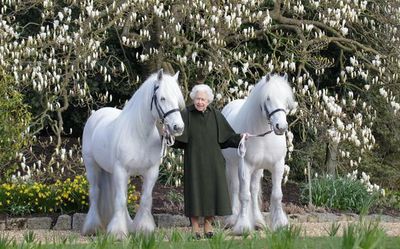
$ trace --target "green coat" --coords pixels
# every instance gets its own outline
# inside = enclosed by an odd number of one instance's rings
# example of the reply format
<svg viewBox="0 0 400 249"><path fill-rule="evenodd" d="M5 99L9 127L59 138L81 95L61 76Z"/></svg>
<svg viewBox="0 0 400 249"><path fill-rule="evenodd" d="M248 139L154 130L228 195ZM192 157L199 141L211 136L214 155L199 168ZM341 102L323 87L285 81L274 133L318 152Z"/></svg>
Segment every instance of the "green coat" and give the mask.
<svg viewBox="0 0 400 249"><path fill-rule="evenodd" d="M174 147L184 149L184 193L185 215L190 217L195 216L222 216L232 214L225 170L225 160L222 154L221 149L229 147L237 147L240 141L240 134L236 134L224 117L218 110L208 105L206 112L200 112L195 109L194 105L191 105L181 112L185 126L184 133L176 139Z"/></svg>

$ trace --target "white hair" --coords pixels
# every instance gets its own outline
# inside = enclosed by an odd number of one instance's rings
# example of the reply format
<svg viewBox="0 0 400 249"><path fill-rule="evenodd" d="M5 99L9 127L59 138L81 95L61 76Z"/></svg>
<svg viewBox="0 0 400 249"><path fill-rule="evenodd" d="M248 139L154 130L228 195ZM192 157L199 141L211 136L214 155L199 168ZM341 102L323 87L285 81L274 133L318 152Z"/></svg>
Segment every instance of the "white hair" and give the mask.
<svg viewBox="0 0 400 249"><path fill-rule="evenodd" d="M190 97L193 101L194 100L198 92L205 92L207 94L208 98L208 103L210 104L214 99L214 95L212 90L208 85L204 84L198 84L193 87L190 93Z"/></svg>

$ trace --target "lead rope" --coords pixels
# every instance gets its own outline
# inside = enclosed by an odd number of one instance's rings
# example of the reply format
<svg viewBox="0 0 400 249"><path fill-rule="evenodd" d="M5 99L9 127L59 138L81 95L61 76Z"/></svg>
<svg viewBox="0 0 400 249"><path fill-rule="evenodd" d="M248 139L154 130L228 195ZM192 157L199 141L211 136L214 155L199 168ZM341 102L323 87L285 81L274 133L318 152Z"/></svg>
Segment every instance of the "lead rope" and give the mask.
<svg viewBox="0 0 400 249"><path fill-rule="evenodd" d="M163 132L161 144L162 145L160 158L162 163L162 161L167 153L167 147L169 147L173 145L175 141L175 137L170 134L168 130L169 129L166 129L164 124L163 123L162 130Z"/></svg>
<svg viewBox="0 0 400 249"><path fill-rule="evenodd" d="M245 143L247 139L245 138L256 137L264 137L264 136L269 134L273 132L273 129L271 125L271 129L268 131L267 132L256 135L252 134L248 134L247 136L243 136L240 141L237 150L238 157L239 155L244 161L244 157L246 153L247 148L246 147Z"/></svg>
<svg viewBox="0 0 400 249"><path fill-rule="evenodd" d="M239 144L238 148L237 149L237 154L243 159L246 153L247 148L246 147L245 143L246 139L246 136L243 136L240 141ZM248 137L253 136L255 135L248 135Z"/></svg>
<svg viewBox="0 0 400 249"><path fill-rule="evenodd" d="M237 154L238 154L240 158L239 165L238 173L240 178L244 179L244 174L243 169L245 164L244 159L246 152L247 149L245 144L247 139L251 137L262 137L272 132L272 130L262 134L256 135L248 134L247 136L243 136L240 141L237 150Z"/></svg>

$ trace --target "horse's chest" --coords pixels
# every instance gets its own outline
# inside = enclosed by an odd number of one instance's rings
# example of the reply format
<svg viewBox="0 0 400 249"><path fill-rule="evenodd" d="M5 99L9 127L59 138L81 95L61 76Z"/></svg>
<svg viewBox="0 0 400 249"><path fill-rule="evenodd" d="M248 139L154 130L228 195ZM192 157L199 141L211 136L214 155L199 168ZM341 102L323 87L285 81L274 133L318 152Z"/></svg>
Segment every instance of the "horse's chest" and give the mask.
<svg viewBox="0 0 400 249"><path fill-rule="evenodd" d="M146 142L141 144L139 143L132 143L129 145L125 144L125 146L120 146L121 151L120 155L124 155L120 159L122 164L130 171L134 172L151 167L158 163L160 161L161 147L159 139L151 139L149 138Z"/></svg>
<svg viewBox="0 0 400 249"><path fill-rule="evenodd" d="M257 167L265 168L266 165L272 165L281 160L285 157L286 153L286 145L285 140L278 140L276 141L259 141L252 143L250 143L247 150L246 155L247 160L253 165Z"/></svg>

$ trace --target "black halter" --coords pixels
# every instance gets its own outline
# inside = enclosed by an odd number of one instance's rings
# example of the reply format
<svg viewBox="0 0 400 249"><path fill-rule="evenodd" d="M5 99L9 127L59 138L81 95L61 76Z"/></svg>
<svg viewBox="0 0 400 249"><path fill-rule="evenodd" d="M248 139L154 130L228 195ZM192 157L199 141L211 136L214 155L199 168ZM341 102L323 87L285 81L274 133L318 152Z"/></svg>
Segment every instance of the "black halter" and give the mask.
<svg viewBox="0 0 400 249"><path fill-rule="evenodd" d="M160 105L156 95L156 91L160 88L158 87L160 86L156 85L154 87L150 110L152 110L153 106L153 101L154 103L154 105L158 113L160 119L162 123L164 123L164 119L169 115L175 112L179 112L180 111L178 108L172 109L166 112L165 113Z"/></svg>
<svg viewBox="0 0 400 249"><path fill-rule="evenodd" d="M272 123L271 125L270 119L274 114L281 111L285 113L286 115L286 111L284 109L280 108L276 109L270 113L268 110L267 106L265 104L264 106L266 114L267 118L268 116L268 121L271 126L271 130L268 131L261 134L257 134L256 137L262 137L273 132Z"/></svg>
<svg viewBox="0 0 400 249"><path fill-rule="evenodd" d="M264 106L266 114L267 118L268 116L269 121L271 117L276 113L281 111L285 113L286 115L286 113L285 109L279 108L278 108L271 112L269 112L267 107L265 103L264 102Z"/></svg>

